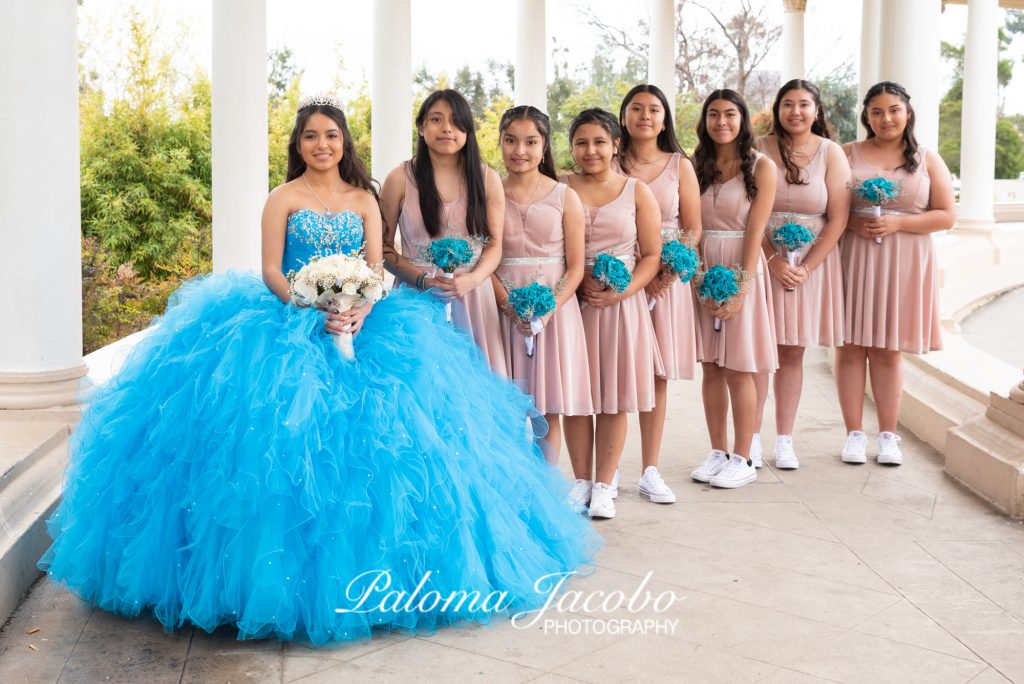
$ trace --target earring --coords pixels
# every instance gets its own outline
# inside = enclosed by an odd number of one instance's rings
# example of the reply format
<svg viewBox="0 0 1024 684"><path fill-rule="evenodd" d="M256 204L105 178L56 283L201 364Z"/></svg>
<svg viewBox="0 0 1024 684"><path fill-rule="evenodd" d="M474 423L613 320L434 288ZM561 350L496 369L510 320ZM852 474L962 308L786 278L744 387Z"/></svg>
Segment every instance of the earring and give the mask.
<svg viewBox="0 0 1024 684"><path fill-rule="evenodd" d="M580 174L582 169L581 168L575 161L570 168L571 168L572 172L576 174Z"/></svg>

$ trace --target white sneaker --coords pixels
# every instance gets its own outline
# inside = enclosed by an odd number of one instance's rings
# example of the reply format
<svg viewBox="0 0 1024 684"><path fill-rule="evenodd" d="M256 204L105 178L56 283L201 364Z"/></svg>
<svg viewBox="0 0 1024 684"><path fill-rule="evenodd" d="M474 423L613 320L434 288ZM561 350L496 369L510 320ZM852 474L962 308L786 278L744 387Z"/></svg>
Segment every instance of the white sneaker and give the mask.
<svg viewBox="0 0 1024 684"><path fill-rule="evenodd" d="M593 485L593 481L580 479L576 479L572 487L569 492L568 499L573 508L578 512L582 512L590 503Z"/></svg>
<svg viewBox="0 0 1024 684"><path fill-rule="evenodd" d="M845 463L858 464L862 464L866 463L867 441L866 435L861 431L851 431L848 435L841 452L841 460Z"/></svg>
<svg viewBox="0 0 1024 684"><path fill-rule="evenodd" d="M644 471L639 481L639 490L640 494L648 496L651 502L658 503L674 503L676 500L676 496L663 480L656 466L648 466Z"/></svg>
<svg viewBox="0 0 1024 684"><path fill-rule="evenodd" d="M751 440L750 453L751 461L756 469L763 467L763 450L759 433L754 433Z"/></svg>
<svg viewBox="0 0 1024 684"><path fill-rule="evenodd" d="M602 518L607 519L614 518L616 513L614 501L611 495L612 491L609 485L599 482L595 482L593 486L590 503L589 512L590 518Z"/></svg>
<svg viewBox="0 0 1024 684"><path fill-rule="evenodd" d="M877 461L879 464L898 465L902 464L903 457L898 444L901 440L900 436L888 431L879 433L877 440Z"/></svg>
<svg viewBox="0 0 1024 684"><path fill-rule="evenodd" d="M696 469L691 472L692 479L701 482L709 482L713 477L719 473L729 460L729 456L723 451L715 449L711 451L704 462Z"/></svg>
<svg viewBox="0 0 1024 684"><path fill-rule="evenodd" d="M710 484L715 487L728 488L737 488L754 481L757 479L757 472L753 464L741 456L734 453L721 471L710 480Z"/></svg>
<svg viewBox="0 0 1024 684"><path fill-rule="evenodd" d="M610 485L611 492L611 496L613 499L618 498L619 494L618 487L620 479L619 475L619 471L620 470L616 469L613 476L612 481Z"/></svg>
<svg viewBox="0 0 1024 684"><path fill-rule="evenodd" d="M774 455L776 468L783 469L797 469L799 466L799 462L793 448L793 439L791 435L778 435L776 439Z"/></svg>

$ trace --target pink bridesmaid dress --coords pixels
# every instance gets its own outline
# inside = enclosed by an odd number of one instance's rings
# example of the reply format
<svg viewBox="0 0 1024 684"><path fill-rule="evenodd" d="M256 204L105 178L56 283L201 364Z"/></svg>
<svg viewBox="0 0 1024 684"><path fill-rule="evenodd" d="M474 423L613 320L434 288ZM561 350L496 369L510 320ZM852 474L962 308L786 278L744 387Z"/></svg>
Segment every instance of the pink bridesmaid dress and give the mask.
<svg viewBox="0 0 1024 684"><path fill-rule="evenodd" d="M845 343L919 354L942 349L937 282L937 260L931 235L898 231L882 238L880 245L849 230L842 237L841 248L845 295ZM900 184L901 192L897 198L882 206L883 214L918 214L929 210L930 180L925 163L924 148L919 148L919 167L912 174L903 169L885 170L870 166L862 155L860 143L853 143L849 157L854 182L880 176ZM871 214L870 204L854 195L850 209L863 217Z"/></svg>
<svg viewBox="0 0 1024 684"><path fill-rule="evenodd" d="M486 278L479 286L455 302L452 307L452 319L455 325L469 332L484 354L491 367L497 374L508 376L493 285L490 278ZM420 253L431 240L424 223L420 209L418 191L410 164L405 162L406 176L405 195L398 222L403 254L418 267L430 271L435 267L420 258ZM445 213L441 218L442 225L446 220L453 228L442 226L442 236L464 237L470 240L466 225L467 204L465 196L460 196L456 201L443 203ZM456 270L456 274L469 272L476 264L477 256L469 267Z"/></svg>
<svg viewBox="0 0 1024 684"><path fill-rule="evenodd" d="M702 361L740 372L774 372L778 367L772 292L765 282L766 262L760 249L755 273L749 284L743 305L732 319L722 322L720 331L715 331L712 314L699 301L696 306L701 337ZM701 248L705 269L719 264L730 268L742 266L744 241L751 202L747 197L742 172L726 182L710 186L701 196L701 211L703 227Z"/></svg>
<svg viewBox="0 0 1024 684"><path fill-rule="evenodd" d="M647 305L647 294L641 289L631 297L605 308L583 306L582 315L589 360L593 399L596 413L608 413L650 411L655 406L654 375L664 376L665 372ZM619 196L601 207L585 206L587 270L592 270L595 256L602 253L615 256L632 271L636 264L635 252L637 241L635 195L636 179L628 178Z"/></svg>
<svg viewBox="0 0 1024 684"><path fill-rule="evenodd" d="M838 249L833 249L810 275L805 282L790 292L769 272L774 314L777 344L805 347L835 347L843 344L843 297L842 268ZM777 163L777 181L774 205L768 228L769 240L772 230L787 223L794 223L806 226L817 238L825 225L828 194L825 179L829 147L837 144L827 139L822 139L817 152L799 175L804 184L791 184L786 181L786 166ZM786 259L786 248L773 244L781 259ZM799 251L799 264L813 246L809 245Z"/></svg>
<svg viewBox="0 0 1024 684"><path fill-rule="evenodd" d="M651 312L652 321L667 379L693 379L696 374L699 338L694 302L690 284L675 280ZM682 239L679 208L679 165L682 155L674 152L658 176L647 184L657 199L661 211L662 221L661 235L662 243ZM616 160L614 170L624 173Z"/></svg>
<svg viewBox="0 0 1024 684"><path fill-rule="evenodd" d="M524 337L509 318L502 317L501 330L506 362L511 377L526 392L534 397L537 409L544 414L590 415L594 412L586 343L578 301L574 292L556 311L536 338L533 358L526 354ZM503 234L503 258L497 272L499 279L509 290L538 282L558 292L563 287L566 273L563 226L564 203L567 186L560 182L548 195L530 204L520 204L506 196L506 213Z"/></svg>

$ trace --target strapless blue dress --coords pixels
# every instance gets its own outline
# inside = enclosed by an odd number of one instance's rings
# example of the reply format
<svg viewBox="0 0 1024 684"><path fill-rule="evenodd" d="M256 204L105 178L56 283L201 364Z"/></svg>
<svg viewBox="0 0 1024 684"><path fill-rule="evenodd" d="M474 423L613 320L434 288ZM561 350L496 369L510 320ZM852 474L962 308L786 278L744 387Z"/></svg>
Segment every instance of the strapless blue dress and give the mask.
<svg viewBox="0 0 1024 684"><path fill-rule="evenodd" d="M445 624L489 621L492 616L540 607L547 597L543 577L588 569L602 541L566 501L569 484L545 460L525 428L533 400L492 373L469 336L445 321L443 305L428 295L402 288L375 306L355 339L355 360L343 359L324 330L324 313L283 304L255 275L230 273L197 278L182 286L116 376L96 392L72 440L62 502L48 524L53 543L38 565L52 578L101 608L131 617L150 610L168 630L190 623L209 631L226 624L237 629L239 638L307 639L316 644L369 637L373 628L429 632ZM303 209L289 216L283 271L297 270L313 256L356 251L363 240L361 218L348 212L331 218Z"/></svg>

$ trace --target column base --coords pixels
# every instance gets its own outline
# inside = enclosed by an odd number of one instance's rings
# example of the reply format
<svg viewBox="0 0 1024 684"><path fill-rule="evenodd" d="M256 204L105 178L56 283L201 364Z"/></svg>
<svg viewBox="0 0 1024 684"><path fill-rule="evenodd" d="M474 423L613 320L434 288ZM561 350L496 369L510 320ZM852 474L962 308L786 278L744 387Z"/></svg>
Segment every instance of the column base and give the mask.
<svg viewBox="0 0 1024 684"><path fill-rule="evenodd" d="M996 222L994 216L979 218L958 217L952 230L973 233L992 233L996 228Z"/></svg>
<svg viewBox="0 0 1024 684"><path fill-rule="evenodd" d="M83 363L74 367L50 371L34 372L12 372L0 371L0 409L43 409L55 407L69 407L77 405L79 395L81 378L87 374L89 368Z"/></svg>

